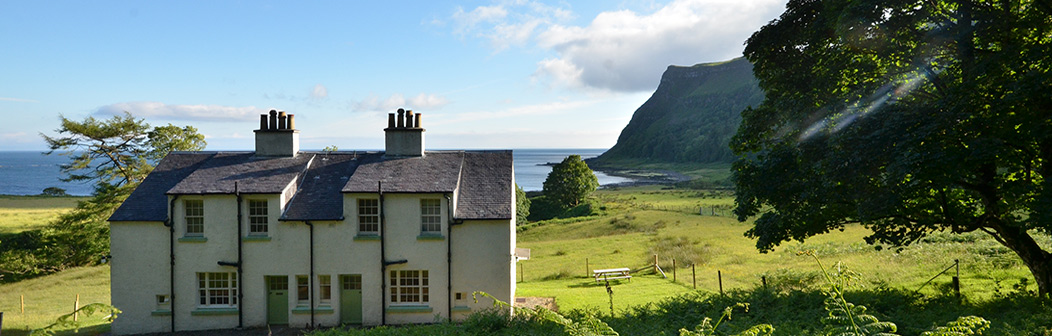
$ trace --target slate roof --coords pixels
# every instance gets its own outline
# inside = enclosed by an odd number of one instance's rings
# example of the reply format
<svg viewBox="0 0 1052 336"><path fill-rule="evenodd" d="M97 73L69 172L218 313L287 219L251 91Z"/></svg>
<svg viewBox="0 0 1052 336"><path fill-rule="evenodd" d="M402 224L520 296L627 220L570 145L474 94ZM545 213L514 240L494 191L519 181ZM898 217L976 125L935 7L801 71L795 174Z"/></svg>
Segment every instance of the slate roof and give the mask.
<svg viewBox="0 0 1052 336"><path fill-rule="evenodd" d="M170 194L233 194L235 190L235 181L241 194L265 193L280 193L306 170L308 162L316 155L309 153L304 153L295 157L275 158L255 156L253 152L222 152L217 154L184 179L166 192Z"/></svg>
<svg viewBox="0 0 1052 336"><path fill-rule="evenodd" d="M343 199L341 190L358 167L358 154L339 154L318 154L315 158L301 183L299 192L293 197L281 219L288 221L330 220L343 220Z"/></svg>
<svg viewBox="0 0 1052 336"><path fill-rule="evenodd" d="M166 192L200 167L206 161L215 155L215 153L201 152L173 152L162 159L155 168L110 217L108 221L165 221L168 217L168 208Z"/></svg>
<svg viewBox="0 0 1052 336"><path fill-rule="evenodd" d="M349 153L341 152L332 154L303 152L293 158L277 158L257 157L251 152L183 152L169 154L110 218L110 221L163 221L167 219L167 195L196 194L233 194L235 182L241 194L280 193L292 183L296 183L297 191L283 212L281 221L343 220L343 193L377 193L377 181L382 181L384 193L457 193L455 219L508 219L512 218L513 174L511 151L437 151L426 153L424 157L385 158L382 152Z"/></svg>
<svg viewBox="0 0 1052 336"><path fill-rule="evenodd" d="M413 157L384 159L379 153L365 158L355 173L344 187L342 192L361 192L376 193L378 189L378 181L382 181L384 193L450 193L456 190L459 179L464 158L464 151L455 152L427 152L424 157Z"/></svg>
<svg viewBox="0 0 1052 336"><path fill-rule="evenodd" d="M454 217L468 219L512 219L512 198L514 194L513 173L513 162L512 151L480 152L464 152L464 166L462 172L456 210Z"/></svg>

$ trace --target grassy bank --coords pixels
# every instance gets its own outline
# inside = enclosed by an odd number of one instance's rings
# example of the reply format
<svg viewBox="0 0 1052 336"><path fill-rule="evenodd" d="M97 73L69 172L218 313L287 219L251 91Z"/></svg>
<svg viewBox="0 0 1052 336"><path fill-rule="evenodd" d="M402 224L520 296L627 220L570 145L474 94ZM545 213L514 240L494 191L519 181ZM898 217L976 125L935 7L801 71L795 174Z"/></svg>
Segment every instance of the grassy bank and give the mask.
<svg viewBox="0 0 1052 336"><path fill-rule="evenodd" d="M71 313L79 295L80 307L92 303L110 303L109 266L77 268L38 278L0 285L0 311L4 312L3 323L3 335L10 336L27 335L31 330L44 327L53 323L59 316ZM101 315L78 319L87 327L80 330L82 334L96 334L108 329L108 322L104 322ZM21 309L24 302L24 311Z"/></svg>

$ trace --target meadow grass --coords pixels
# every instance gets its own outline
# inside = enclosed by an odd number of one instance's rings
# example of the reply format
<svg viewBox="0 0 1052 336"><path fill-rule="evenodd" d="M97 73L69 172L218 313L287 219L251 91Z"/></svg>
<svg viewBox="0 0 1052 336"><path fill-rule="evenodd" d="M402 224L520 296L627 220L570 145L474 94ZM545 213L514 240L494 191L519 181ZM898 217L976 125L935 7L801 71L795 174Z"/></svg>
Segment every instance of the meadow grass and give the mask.
<svg viewBox="0 0 1052 336"><path fill-rule="evenodd" d="M0 234L7 233L16 233L24 231L43 228L55 217L59 214L75 207L77 202L86 198L83 197L54 197L32 196L20 196L0 195Z"/></svg>
<svg viewBox="0 0 1052 336"><path fill-rule="evenodd" d="M767 278L768 286L787 291L817 288L817 267L810 258L797 256L797 252L812 250L821 258L831 263L841 262L861 274L861 288L885 287L913 291L920 289L920 294L941 295L950 290L951 277L956 274L956 269L935 277L960 259L961 294L975 300L989 300L997 294L996 289L1008 290L1031 275L1016 255L983 233L956 234L938 233L900 250L889 247L879 251L862 240L872 232L859 225L849 225L842 230L812 237L803 242L787 242L768 253L758 253L754 240L743 236L752 223L742 223L731 217L702 215L676 210L683 205L730 205L734 201L726 194L697 199L700 190L664 190L658 186L598 191L595 196L604 202L605 214L578 221L534 224L518 234L518 247L531 249L532 259L521 262L522 280L517 289L519 296L554 296L561 309L587 309L607 300L606 291L588 291L570 284L588 279L568 279L587 276L591 269L622 267L637 269L653 264L654 254L670 281L673 276L671 259L676 258L676 275L678 288L692 288L695 282L699 290L719 292L721 278L724 291L753 289L761 286L762 279ZM619 301L628 305L643 305L661 300L667 291L653 296L626 296ZM1038 235L1045 248L1052 246L1052 240L1046 235ZM1036 285L1030 280L1027 290L1036 290ZM627 290L615 292L615 301ZM635 284L619 284L629 290ZM639 203L651 204L640 210ZM664 207L671 210L652 210Z"/></svg>
<svg viewBox="0 0 1052 336"><path fill-rule="evenodd" d="M0 284L0 311L4 311L3 326L3 335L10 336L26 335L32 330L53 324L58 317L72 312L78 294L81 307L90 303L101 303L110 304L110 288L109 284L110 266L83 267L66 270L55 274L8 284ZM108 322L96 315L79 319L86 328L81 328L81 333L93 334L108 329ZM24 298L25 309L23 314L20 304Z"/></svg>

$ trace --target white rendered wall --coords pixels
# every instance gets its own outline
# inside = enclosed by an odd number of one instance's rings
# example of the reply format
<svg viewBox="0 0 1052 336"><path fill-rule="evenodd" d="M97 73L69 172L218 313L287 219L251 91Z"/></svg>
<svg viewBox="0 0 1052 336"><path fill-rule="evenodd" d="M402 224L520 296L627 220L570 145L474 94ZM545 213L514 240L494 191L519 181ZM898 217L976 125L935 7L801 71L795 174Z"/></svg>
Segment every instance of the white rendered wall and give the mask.
<svg viewBox="0 0 1052 336"><path fill-rule="evenodd" d="M154 311L165 308L157 305L156 295L169 295L169 254L168 245L169 237L168 228L160 222L112 222L110 226L111 254L111 304L122 311L111 327L112 333L116 335L151 332L167 332L170 328L170 316L154 315Z"/></svg>

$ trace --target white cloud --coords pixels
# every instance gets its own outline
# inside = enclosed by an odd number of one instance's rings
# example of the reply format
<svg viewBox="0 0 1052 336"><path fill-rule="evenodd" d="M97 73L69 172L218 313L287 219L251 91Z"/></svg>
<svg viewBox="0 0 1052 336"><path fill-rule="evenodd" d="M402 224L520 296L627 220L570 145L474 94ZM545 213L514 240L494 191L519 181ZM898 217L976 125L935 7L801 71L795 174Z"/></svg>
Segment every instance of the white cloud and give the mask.
<svg viewBox="0 0 1052 336"><path fill-rule="evenodd" d="M177 120L231 121L255 120L259 114L266 113L269 109L258 108L254 106L236 107L217 105L170 105L158 102L126 102L107 105L98 108L94 114L99 115L118 115L127 111L136 117L147 118L159 118Z"/></svg>
<svg viewBox="0 0 1052 336"><path fill-rule="evenodd" d="M449 103L448 99L440 95L420 93L416 96L406 99L403 94L394 94L388 97L384 98L375 95L371 95L360 101L352 103L352 110L359 112L392 112L399 108L413 109L422 111L427 110L437 110Z"/></svg>
<svg viewBox="0 0 1052 336"><path fill-rule="evenodd" d="M30 143L40 138L28 135L26 132L12 132L10 133L0 133L0 139L6 143Z"/></svg>
<svg viewBox="0 0 1052 336"><path fill-rule="evenodd" d="M782 12L786 0L675 0L649 13L626 10L600 12L586 27L558 24L573 15L568 10L544 5L531 1L505 2L495 6L505 9L505 14L498 19L471 21L470 28L477 32L473 36L489 40L492 47L496 52L521 43L533 43L538 47L552 51L556 54L539 62L533 78L564 86L628 92L649 91L656 87L662 73L670 65L692 65L697 63L728 60L740 56L744 48L744 42L750 35Z"/></svg>
<svg viewBox="0 0 1052 336"><path fill-rule="evenodd" d="M487 40L492 48L497 52L516 46L524 46L535 36L539 28L573 18L573 13L568 9L551 6L537 1L521 0L503 0L491 6L479 6L469 12L458 6L452 17L454 24L453 33L462 37L475 37Z"/></svg>
<svg viewBox="0 0 1052 336"><path fill-rule="evenodd" d="M328 92L326 87L321 84L316 84L311 91L310 96L313 99L323 99L328 97Z"/></svg>

